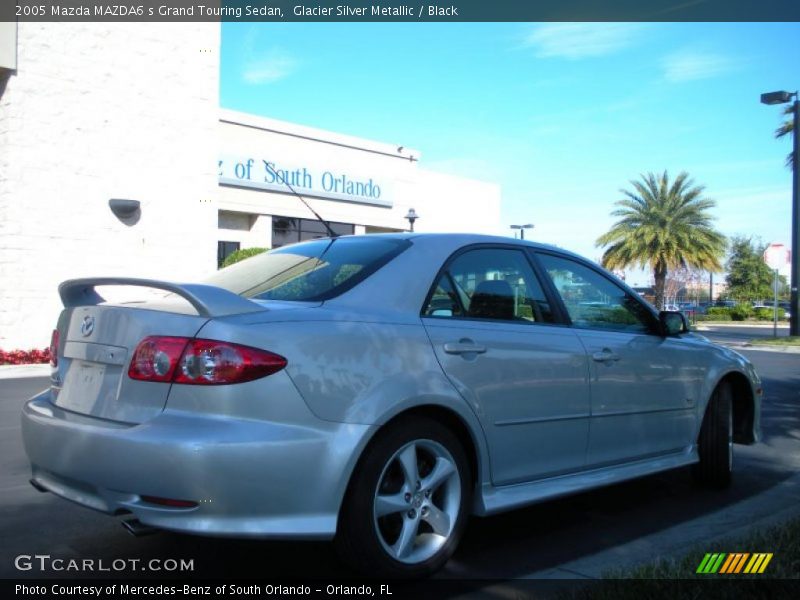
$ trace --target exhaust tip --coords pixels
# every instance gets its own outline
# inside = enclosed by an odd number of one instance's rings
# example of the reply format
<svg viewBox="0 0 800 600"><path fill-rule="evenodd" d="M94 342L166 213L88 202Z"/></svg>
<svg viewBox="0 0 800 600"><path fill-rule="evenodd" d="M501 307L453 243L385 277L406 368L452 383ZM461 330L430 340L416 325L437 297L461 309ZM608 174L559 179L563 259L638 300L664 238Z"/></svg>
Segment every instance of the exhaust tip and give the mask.
<svg viewBox="0 0 800 600"><path fill-rule="evenodd" d="M137 519L130 519L132 520L122 521L122 525L129 533L135 537L140 537L153 534L160 532L160 529L143 524Z"/></svg>
<svg viewBox="0 0 800 600"><path fill-rule="evenodd" d="M42 493L50 492L49 491L49 490L39 483L39 482L32 478L29 482L33 488Z"/></svg>

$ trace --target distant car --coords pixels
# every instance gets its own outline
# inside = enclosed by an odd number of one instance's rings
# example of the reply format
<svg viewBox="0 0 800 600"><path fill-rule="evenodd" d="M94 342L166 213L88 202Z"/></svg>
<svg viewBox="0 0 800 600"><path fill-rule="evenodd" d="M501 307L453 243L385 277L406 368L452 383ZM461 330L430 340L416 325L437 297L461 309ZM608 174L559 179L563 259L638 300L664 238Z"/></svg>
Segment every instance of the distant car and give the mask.
<svg viewBox="0 0 800 600"><path fill-rule="evenodd" d="M681 308L676 304L666 304L664 308L664 310L674 312L680 312Z"/></svg>
<svg viewBox="0 0 800 600"><path fill-rule="evenodd" d="M132 516L125 524L134 534L157 528L201 535L266 538L333 539L345 561L375 576L425 576L440 568L453 553L471 514L485 515L690 464L699 482L724 488L732 477L733 443L752 444L758 440L762 389L759 377L746 358L687 331L685 316L669 312L657 313L622 281L583 258L556 248L502 237L409 233L353 236L313 240L269 251L219 271L199 285L119 278L77 279L58 287L64 306L53 334L51 388L25 403L21 431L35 487L105 513ZM106 303L96 289L106 285L144 286L171 292L171 297L142 304Z"/></svg>

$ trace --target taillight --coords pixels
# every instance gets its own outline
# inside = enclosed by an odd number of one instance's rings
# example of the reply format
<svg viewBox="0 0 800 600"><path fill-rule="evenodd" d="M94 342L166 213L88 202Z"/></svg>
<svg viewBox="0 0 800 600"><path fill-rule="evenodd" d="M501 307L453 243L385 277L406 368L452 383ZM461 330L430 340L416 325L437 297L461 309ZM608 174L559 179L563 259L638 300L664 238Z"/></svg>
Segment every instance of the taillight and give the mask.
<svg viewBox="0 0 800 600"><path fill-rule="evenodd" d="M49 349L50 357L50 364L53 368L58 366L58 348L60 339L60 335L58 329L54 329L51 336L51 340Z"/></svg>
<svg viewBox="0 0 800 600"><path fill-rule="evenodd" d="M141 341L135 351L129 367L128 375L133 379L158 382L171 382L182 353L189 341L189 338L152 336Z"/></svg>
<svg viewBox="0 0 800 600"><path fill-rule="evenodd" d="M257 379L278 372L288 364L285 358L267 351L240 345L211 340L153 336L145 339L137 347L131 362L128 374L132 379L198 385L214 385L240 383Z"/></svg>

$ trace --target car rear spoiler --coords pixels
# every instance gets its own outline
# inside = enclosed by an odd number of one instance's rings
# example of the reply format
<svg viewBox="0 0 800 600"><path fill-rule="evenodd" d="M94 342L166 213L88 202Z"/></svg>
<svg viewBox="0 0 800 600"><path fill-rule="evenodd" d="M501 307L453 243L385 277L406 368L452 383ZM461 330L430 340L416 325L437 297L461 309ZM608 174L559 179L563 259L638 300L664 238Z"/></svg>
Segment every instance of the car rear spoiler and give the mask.
<svg viewBox="0 0 800 600"><path fill-rule="evenodd" d="M102 277L98 278L83 278L64 281L58 288L61 299L66 308L78 306L96 305L106 300L95 291L96 286L131 286L158 289L176 294L187 300L200 316L211 318L267 310L264 306L219 287L201 284L183 284L147 279L116 277Z"/></svg>

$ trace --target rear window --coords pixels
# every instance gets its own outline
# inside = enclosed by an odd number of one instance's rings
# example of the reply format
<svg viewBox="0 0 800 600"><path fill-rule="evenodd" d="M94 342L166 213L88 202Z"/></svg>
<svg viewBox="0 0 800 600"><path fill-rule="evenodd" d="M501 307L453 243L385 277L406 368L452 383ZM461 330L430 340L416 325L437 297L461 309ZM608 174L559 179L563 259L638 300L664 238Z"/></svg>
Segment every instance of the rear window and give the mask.
<svg viewBox="0 0 800 600"><path fill-rule="evenodd" d="M223 269L206 279L205 283L226 289L247 298L298 301L318 301L332 298L355 286L406 249L411 243L405 240L379 238L368 236L358 236L330 239L320 239L282 247L250 258Z"/></svg>

